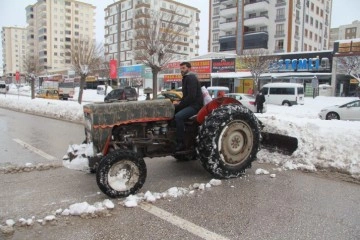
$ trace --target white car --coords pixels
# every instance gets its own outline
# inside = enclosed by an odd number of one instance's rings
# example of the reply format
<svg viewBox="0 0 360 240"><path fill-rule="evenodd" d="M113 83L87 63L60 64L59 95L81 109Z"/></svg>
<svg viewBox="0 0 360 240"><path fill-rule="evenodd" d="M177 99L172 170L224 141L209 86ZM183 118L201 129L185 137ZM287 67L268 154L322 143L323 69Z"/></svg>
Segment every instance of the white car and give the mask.
<svg viewBox="0 0 360 240"><path fill-rule="evenodd" d="M337 105L325 108L320 111L319 116L321 119L330 120L334 119L339 120L360 120L360 100L356 100L342 105Z"/></svg>
<svg viewBox="0 0 360 240"><path fill-rule="evenodd" d="M237 100L244 106L251 110L251 111L256 113L257 111L257 109L255 105L255 98L253 95L240 93L229 93L224 95L227 97L229 97L233 98ZM265 102L264 104L263 111L261 112L265 113L267 111L267 107Z"/></svg>

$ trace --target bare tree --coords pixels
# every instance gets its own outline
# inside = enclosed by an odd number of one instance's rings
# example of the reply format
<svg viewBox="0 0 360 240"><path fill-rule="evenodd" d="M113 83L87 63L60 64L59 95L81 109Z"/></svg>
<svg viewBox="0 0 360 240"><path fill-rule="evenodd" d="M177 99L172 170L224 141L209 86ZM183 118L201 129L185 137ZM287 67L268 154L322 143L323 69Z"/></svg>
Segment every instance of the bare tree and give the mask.
<svg viewBox="0 0 360 240"><path fill-rule="evenodd" d="M248 49L250 50L245 50L243 51L243 55L240 56L240 60L244 65L251 73L254 80L255 86L258 91L260 91L260 87L259 78L263 73L267 71L271 62L275 60L276 59L272 56L268 54L270 53L265 49Z"/></svg>
<svg viewBox="0 0 360 240"><path fill-rule="evenodd" d="M191 19L175 9L167 12L161 11L149 11L148 13L138 12L137 16L138 18L135 23L135 45L134 59L138 62L143 64L151 68L153 77L153 98L157 99L157 78L158 74L166 64L175 59L181 53L178 46L184 46L182 39L188 35Z"/></svg>
<svg viewBox="0 0 360 240"><path fill-rule="evenodd" d="M65 55L71 58L71 64L73 69L80 77L80 87L78 99L78 103L81 104L82 100L83 91L85 84L86 77L95 70L98 69L100 64L101 64L102 54L103 53L101 44L97 45L93 39L85 39L79 38L81 39L73 39L71 43L71 47L67 49Z"/></svg>
<svg viewBox="0 0 360 240"><path fill-rule="evenodd" d="M336 57L337 61L339 67L338 70L345 73L350 76L358 80L360 84L360 55L354 56L355 55L351 56Z"/></svg>
<svg viewBox="0 0 360 240"><path fill-rule="evenodd" d="M39 63L39 58L38 56L33 54L28 54L24 60L24 65L27 76L30 80L31 88L31 99L34 99L35 97L35 76L40 74L41 70L41 67Z"/></svg>

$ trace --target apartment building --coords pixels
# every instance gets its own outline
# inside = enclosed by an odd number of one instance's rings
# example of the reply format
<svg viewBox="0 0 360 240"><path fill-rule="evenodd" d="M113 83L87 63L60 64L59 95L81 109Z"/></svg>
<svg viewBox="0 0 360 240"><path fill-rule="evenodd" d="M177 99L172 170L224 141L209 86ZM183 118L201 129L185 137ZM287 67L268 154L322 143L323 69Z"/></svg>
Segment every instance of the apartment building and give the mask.
<svg viewBox="0 0 360 240"><path fill-rule="evenodd" d="M267 49L271 53L296 52L317 51L329 49L331 9L332 7L332 0L210 0L209 43L208 52L235 52L240 55L244 49L262 48Z"/></svg>
<svg viewBox="0 0 360 240"><path fill-rule="evenodd" d="M52 73L65 72L71 68L71 57L68 51L71 47L72 40L77 39L91 39L95 41L95 6L75 0L39 0L34 4L26 7L26 17L28 25L27 30L28 54L38 56L40 66L44 73Z"/></svg>
<svg viewBox="0 0 360 240"><path fill-rule="evenodd" d="M27 32L26 28L22 27L3 27L1 32L2 44L2 50L3 72L4 76L10 77L14 76L17 71L21 73L25 71L26 67L25 66L24 61L26 57L27 46L26 42Z"/></svg>
<svg viewBox="0 0 360 240"><path fill-rule="evenodd" d="M200 11L196 8L171 0L120 0L110 5L105 10L105 55L107 60L116 59L118 62L119 66L128 66L138 64L134 59L133 53L136 46L136 42L134 38L136 32L135 25L138 20L147 21L150 11L170 13L174 11L178 14L182 14L182 22L179 22L179 26L186 26L186 34L178 37L175 50L181 54L176 54L175 60L183 60L198 56L199 46L199 27L200 19L199 17Z"/></svg>
<svg viewBox="0 0 360 240"><path fill-rule="evenodd" d="M342 25L336 28L331 28L330 31L330 49L333 49L334 41L339 40L353 39L360 38L360 22L359 20L355 20L357 21L354 21L350 24Z"/></svg>

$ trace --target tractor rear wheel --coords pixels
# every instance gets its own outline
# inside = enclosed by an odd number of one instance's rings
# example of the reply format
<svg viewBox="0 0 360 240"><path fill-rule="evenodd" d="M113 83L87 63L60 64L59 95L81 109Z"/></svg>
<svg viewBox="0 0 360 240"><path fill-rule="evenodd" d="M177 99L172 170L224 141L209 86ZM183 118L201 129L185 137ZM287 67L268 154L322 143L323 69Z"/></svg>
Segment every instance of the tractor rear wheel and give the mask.
<svg viewBox="0 0 360 240"><path fill-rule="evenodd" d="M202 164L207 171L217 178L226 178L237 177L244 174L246 168L252 165L250 163L256 159L256 155L259 149L260 139L260 126L258 121L254 114L247 108L236 104L224 105L215 110L209 115L201 126L197 140L197 152Z"/></svg>
<svg viewBox="0 0 360 240"><path fill-rule="evenodd" d="M119 197L126 197L131 194L135 194L141 188L145 182L147 173L146 165L142 157L141 157L136 153L132 151L124 150L114 150L106 155L101 161L97 169L96 176L97 183L99 187L102 192L110 197L114 198Z"/></svg>

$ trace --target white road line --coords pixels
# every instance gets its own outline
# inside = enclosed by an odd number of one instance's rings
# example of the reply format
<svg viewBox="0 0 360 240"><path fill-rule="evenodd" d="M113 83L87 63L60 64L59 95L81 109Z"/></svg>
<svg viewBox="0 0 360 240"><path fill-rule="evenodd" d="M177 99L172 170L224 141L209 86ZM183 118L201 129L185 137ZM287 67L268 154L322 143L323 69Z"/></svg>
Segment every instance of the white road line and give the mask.
<svg viewBox="0 0 360 240"><path fill-rule="evenodd" d="M41 150L34 147L18 139L13 139L13 141L17 142L17 143L33 152L45 158L46 159L51 161L56 160L56 158L46 153Z"/></svg>
<svg viewBox="0 0 360 240"><path fill-rule="evenodd" d="M224 237L192 223L175 215L148 203L141 203L140 206L142 209L168 222L201 238L208 240L228 240L228 238Z"/></svg>

